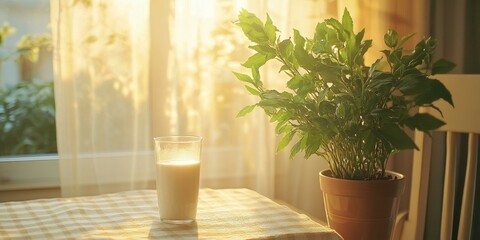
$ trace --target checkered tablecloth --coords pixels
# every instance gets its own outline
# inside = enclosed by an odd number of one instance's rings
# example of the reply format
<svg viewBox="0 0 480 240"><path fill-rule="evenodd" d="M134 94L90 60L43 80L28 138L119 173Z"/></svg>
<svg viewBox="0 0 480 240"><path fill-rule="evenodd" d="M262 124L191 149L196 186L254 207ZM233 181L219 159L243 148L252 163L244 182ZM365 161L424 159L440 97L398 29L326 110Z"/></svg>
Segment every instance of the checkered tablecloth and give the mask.
<svg viewBox="0 0 480 240"><path fill-rule="evenodd" d="M224 189L220 190L206 189L201 189L196 222L188 225L173 225L160 222L155 190L141 190L87 197L46 199L18 202L0 203L0 239L151 239L323 239L334 240L341 239L334 231L313 221L305 215L299 214L284 206L280 205L261 195L251 190L245 189Z"/></svg>

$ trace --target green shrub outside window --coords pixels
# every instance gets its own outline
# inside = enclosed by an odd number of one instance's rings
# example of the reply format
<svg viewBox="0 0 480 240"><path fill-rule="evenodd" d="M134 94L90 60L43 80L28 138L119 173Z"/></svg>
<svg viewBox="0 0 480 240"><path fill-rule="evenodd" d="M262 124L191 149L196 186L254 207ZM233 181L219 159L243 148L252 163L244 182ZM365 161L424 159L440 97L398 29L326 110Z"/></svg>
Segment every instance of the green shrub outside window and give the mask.
<svg viewBox="0 0 480 240"><path fill-rule="evenodd" d="M55 119L55 107L53 89L53 82L32 82L23 81L10 88L0 89L0 155L12 155L42 153L57 153Z"/></svg>
<svg viewBox="0 0 480 240"><path fill-rule="evenodd" d="M28 80L22 80L12 86L0 86L0 156L45 153L57 153L55 118L55 107L53 87L53 82L47 82ZM51 46L51 39L49 34L35 36L29 35L23 36L17 44L16 50L9 50L1 49L0 56L0 64L13 59L22 60L27 60L34 63L38 60L40 49L50 50ZM0 48L8 36L15 33L15 29L4 23L0 30Z"/></svg>

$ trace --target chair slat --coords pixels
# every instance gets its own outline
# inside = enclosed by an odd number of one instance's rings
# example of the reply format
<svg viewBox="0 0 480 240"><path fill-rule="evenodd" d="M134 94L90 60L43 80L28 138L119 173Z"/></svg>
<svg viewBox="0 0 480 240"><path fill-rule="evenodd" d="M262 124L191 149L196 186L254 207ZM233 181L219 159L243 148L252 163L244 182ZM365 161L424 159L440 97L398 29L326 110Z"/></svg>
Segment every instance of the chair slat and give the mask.
<svg viewBox="0 0 480 240"><path fill-rule="evenodd" d="M468 149L467 165L465 177L465 182L462 200L462 205L459 226L458 239L470 239L472 227L473 210L474 206L475 190L477 170L478 152L478 134L469 134Z"/></svg>
<svg viewBox="0 0 480 240"><path fill-rule="evenodd" d="M446 150L445 178L444 180L443 203L442 211L441 232L441 240L450 240L452 235L454 207L455 185L455 145L458 138L456 133L448 131L447 133Z"/></svg>

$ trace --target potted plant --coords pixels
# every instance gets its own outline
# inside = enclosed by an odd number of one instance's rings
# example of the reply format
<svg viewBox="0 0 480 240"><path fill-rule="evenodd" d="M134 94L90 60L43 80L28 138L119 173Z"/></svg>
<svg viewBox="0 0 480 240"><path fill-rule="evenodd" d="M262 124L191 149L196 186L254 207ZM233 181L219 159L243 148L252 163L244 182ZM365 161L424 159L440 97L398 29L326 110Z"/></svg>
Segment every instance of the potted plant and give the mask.
<svg viewBox="0 0 480 240"><path fill-rule="evenodd" d="M417 43L414 50L408 52L402 46L413 34L400 38L394 30L390 30L383 36L387 49L382 51L383 56L370 65L365 65L364 56L372 44L372 40L363 40L365 29L357 33L353 32L353 21L346 8L341 21L331 18L318 23L313 38L306 38L297 30L293 30L293 38L282 39L268 14L265 22L246 10L239 12L237 23L253 45L249 47L256 52L241 65L251 70L250 74L233 72L239 80L244 82L247 91L258 97L259 101L240 110L238 117L250 112L256 107L261 107L276 125L275 133L284 135L278 144L277 151L283 149L294 139L290 158L303 151L305 159L317 154L328 162L329 169L320 172L320 186L324 193L328 224L346 239L388 239L391 235L398 206L399 196L403 191L405 178L400 174L387 171L386 166L389 156L401 150L418 148L405 131L406 128L428 132L442 126L445 122L428 114L414 112L417 107L431 107L440 111L432 102L442 98L453 106L451 94L441 82L430 77L435 74L449 72L455 65L445 60L431 61L436 42L430 38L425 38ZM282 90L268 88L262 82L260 68L271 59L281 64L279 71L286 74L286 88ZM351 199L360 201L350 203Z"/></svg>

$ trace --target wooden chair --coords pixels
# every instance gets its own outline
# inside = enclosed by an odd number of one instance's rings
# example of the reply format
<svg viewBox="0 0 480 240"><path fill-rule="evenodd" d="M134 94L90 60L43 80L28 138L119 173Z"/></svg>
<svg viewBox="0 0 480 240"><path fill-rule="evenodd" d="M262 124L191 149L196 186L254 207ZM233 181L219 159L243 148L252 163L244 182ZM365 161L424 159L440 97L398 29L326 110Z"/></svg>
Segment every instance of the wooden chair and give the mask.
<svg viewBox="0 0 480 240"><path fill-rule="evenodd" d="M474 201L478 151L478 134L480 134L480 75L435 75L452 93L455 109L442 100L434 104L442 110L446 125L438 130L446 133L446 156L442 208L440 234L442 239L471 239L473 207ZM432 148L432 141L430 137L421 132L416 131L415 136L415 141L421 151L414 151L409 207L408 212L399 213L395 234L395 239L424 239L424 234L426 223L427 196L429 191L429 175L431 167L436 162L431 162L432 150L439 151ZM455 157L457 149L455 148L459 133L468 133L468 149L465 179L455 178L456 164ZM458 227L458 236L452 236L455 193L456 182L465 180ZM441 119L440 115L433 109L420 108L420 112L427 112Z"/></svg>

